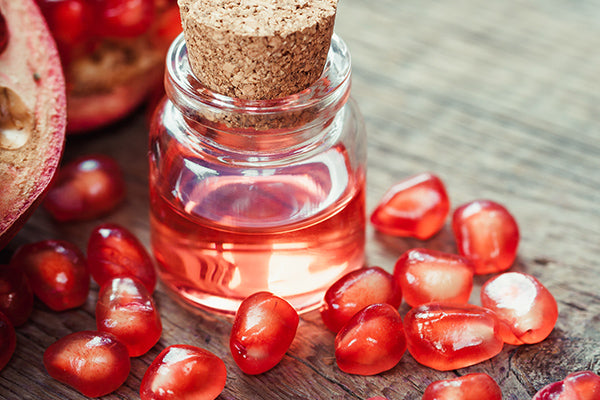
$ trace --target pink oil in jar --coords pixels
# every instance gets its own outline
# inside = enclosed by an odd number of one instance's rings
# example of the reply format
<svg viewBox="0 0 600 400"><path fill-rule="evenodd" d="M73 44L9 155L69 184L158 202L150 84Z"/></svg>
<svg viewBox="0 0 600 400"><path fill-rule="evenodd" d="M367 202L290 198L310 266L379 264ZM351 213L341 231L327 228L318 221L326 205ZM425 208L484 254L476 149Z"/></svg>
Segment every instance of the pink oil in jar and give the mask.
<svg viewBox="0 0 600 400"><path fill-rule="evenodd" d="M320 79L307 89L294 95L274 100L243 100L230 98L210 91L194 78L188 63L185 43L181 35L172 45L168 55L165 85L168 98L158 109L151 129L150 152L151 243L163 283L190 303L200 307L233 314L243 299L257 291L268 291L285 298L300 312L317 307L329 285L346 273L363 265L365 242L365 180L366 136L362 119L354 101L350 97L350 56L343 41L334 35L324 71Z"/></svg>

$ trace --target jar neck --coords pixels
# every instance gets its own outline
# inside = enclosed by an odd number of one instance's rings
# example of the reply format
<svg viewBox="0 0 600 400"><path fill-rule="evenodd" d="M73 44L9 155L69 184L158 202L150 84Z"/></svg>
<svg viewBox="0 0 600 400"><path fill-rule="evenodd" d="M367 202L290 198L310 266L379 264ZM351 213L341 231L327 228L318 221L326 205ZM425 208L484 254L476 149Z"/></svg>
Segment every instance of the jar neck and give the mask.
<svg viewBox="0 0 600 400"><path fill-rule="evenodd" d="M182 33L175 39L168 52L166 62L165 87L167 96L177 110L181 113L191 135L196 136L196 140L208 140L230 148L238 148L247 151L261 151L265 149L280 149L293 147L314 139L323 134L333 122L338 112L345 104L349 97L351 84L351 69L350 54L343 40L334 34L332 40L324 70L320 78L309 87L298 93L285 97L266 100L248 100L233 98L216 93L203 86L195 77L190 67L184 38Z"/></svg>

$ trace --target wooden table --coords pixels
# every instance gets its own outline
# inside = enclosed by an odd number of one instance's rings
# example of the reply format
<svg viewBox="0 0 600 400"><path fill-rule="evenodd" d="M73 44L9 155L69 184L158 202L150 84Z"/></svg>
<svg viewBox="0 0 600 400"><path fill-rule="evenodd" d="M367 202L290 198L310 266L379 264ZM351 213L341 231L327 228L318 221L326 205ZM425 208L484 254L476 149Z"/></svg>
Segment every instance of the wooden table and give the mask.
<svg viewBox="0 0 600 400"><path fill-rule="evenodd" d="M405 176L424 171L436 172L445 182L454 207L477 198L489 198L505 204L518 220L522 235L518 258L513 269L535 275L557 298L560 316L554 332L539 345L506 346L501 354L486 362L457 371L440 372L418 365L408 353L393 370L370 378L341 373L333 357L333 335L324 328L317 311L302 316L296 340L280 365L261 376L244 376L236 366L227 350L231 319L184 308L159 288L155 296L163 318L163 338L148 354L132 360L132 372L125 385L106 399L136 399L144 371L160 350L174 343L189 343L209 349L225 361L228 371L227 386L219 399L365 399L379 394L391 399L420 399L426 386L434 380L480 371L488 373L501 385L505 399L529 399L541 387L579 369L600 372L600 51L600 1L512 0L486 2L471 0L341 0L336 29L349 45L353 56L354 80L353 94L364 114L369 134L368 208L370 212L387 188ZM42 353L49 344L71 332L95 327L93 311L98 287L94 285L85 307L56 314L37 301L31 320L18 329L18 347L8 366L0 373L0 399L79 399L83 396L48 377L42 364ZM93 152L115 156L127 172L128 196L124 205L104 221L118 222L128 227L149 245L146 146L147 130L143 112L98 134L68 138L65 160ZM38 210L11 244L0 253L0 262L6 262L20 244L55 237L70 240L85 249L90 230L100 222L55 225L43 210ZM395 261L406 249L421 246L455 253L454 239L447 224L440 234L426 242L381 236L368 229L368 263L391 271ZM477 304L479 290L486 277L477 277L472 299ZM402 315L409 309L404 303L400 309Z"/></svg>

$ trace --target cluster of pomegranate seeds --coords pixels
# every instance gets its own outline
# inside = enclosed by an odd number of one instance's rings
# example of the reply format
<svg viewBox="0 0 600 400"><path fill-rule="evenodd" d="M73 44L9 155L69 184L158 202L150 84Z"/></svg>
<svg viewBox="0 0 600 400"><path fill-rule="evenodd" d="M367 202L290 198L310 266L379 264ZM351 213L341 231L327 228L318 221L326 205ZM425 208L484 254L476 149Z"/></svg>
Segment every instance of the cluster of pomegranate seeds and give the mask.
<svg viewBox="0 0 600 400"><path fill-rule="evenodd" d="M399 362L406 350L407 346L401 317L395 307L388 304L373 304L356 313L337 335L335 341L335 355L338 366L344 372L361 375L374 375L393 368Z"/></svg>
<svg viewBox="0 0 600 400"><path fill-rule="evenodd" d="M140 281L131 277L115 278L101 287L96 307L96 322L98 330L111 333L127 347L130 357L136 357L144 354L154 346L161 337L162 327L160 316L151 295Z"/></svg>
<svg viewBox="0 0 600 400"><path fill-rule="evenodd" d="M153 261L145 248L135 235L122 226L115 224L102 224L93 230L89 238L87 251L89 268L92 276L99 285L103 286L115 277L126 276L134 277L144 284L150 294L154 291L157 279Z"/></svg>
<svg viewBox="0 0 600 400"><path fill-rule="evenodd" d="M502 400L502 394L501 389L497 383L489 375L482 373L473 373L455 378L432 382L426 389L421 400Z"/></svg>
<svg viewBox="0 0 600 400"><path fill-rule="evenodd" d="M546 386L536 393L532 400L596 400L600 399L600 376L591 371L578 371L570 374L562 381L552 383Z"/></svg>
<svg viewBox="0 0 600 400"><path fill-rule="evenodd" d="M60 168L47 194L43 205L57 221L76 221L93 219L101 216L111 211L122 202L125 196L125 185L121 169L115 160L110 157L102 155L92 155L79 158Z"/></svg>
<svg viewBox="0 0 600 400"><path fill-rule="evenodd" d="M2 54L8 45L9 36L8 29L4 15L0 12L0 54Z"/></svg>
<svg viewBox="0 0 600 400"><path fill-rule="evenodd" d="M21 269L8 265L0 265L0 312L6 315L15 327L19 326L26 322L32 312L34 299L32 290L28 280L25 274Z"/></svg>
<svg viewBox="0 0 600 400"><path fill-rule="evenodd" d="M491 278L484 285L481 290L481 302L483 306L494 311L504 327L501 331L505 343L518 345L538 343L546 338L552 331L558 318L558 310L556 301L550 292L533 276L518 272L506 272Z"/></svg>
<svg viewBox="0 0 600 400"><path fill-rule="evenodd" d="M6 366L15 350L16 346L16 335L14 327L9 318L4 314L0 311L0 371Z"/></svg>
<svg viewBox="0 0 600 400"><path fill-rule="evenodd" d="M400 305L402 300L402 293L391 274L378 267L371 267L356 270L345 275L329 287L324 296L324 302L320 310L321 317L327 328L336 333L359 311L369 305L379 303L388 303L397 309Z"/></svg>
<svg viewBox="0 0 600 400"><path fill-rule="evenodd" d="M377 230L390 235L413 237L423 240L430 238L442 228L449 211L450 204L444 184L437 176L429 173L422 173L395 184L383 197L371 216L371 222Z"/></svg>
<svg viewBox="0 0 600 400"><path fill-rule="evenodd" d="M394 268L394 278L401 288L405 301L412 307L434 301L443 301L459 303L467 303L471 293L473 285L474 266L471 261L463 257L452 254L421 248L415 248L405 252L397 261Z"/></svg>
<svg viewBox="0 0 600 400"><path fill-rule="evenodd" d="M500 322L492 311L475 305L434 302L418 306L410 310L405 316L404 325L409 351L416 361L426 366L443 371L463 368L487 360L500 353L504 344L500 332Z"/></svg>
<svg viewBox="0 0 600 400"><path fill-rule="evenodd" d="M458 250L460 254L474 261L476 274L487 274L501 272L509 268L513 263L516 257L519 240L519 229L515 219L505 207L495 202L488 200L475 200L459 207L453 212L452 225Z"/></svg>
<svg viewBox="0 0 600 400"><path fill-rule="evenodd" d="M91 2L84 0L56 0L52 1L46 0L36 0L59 47L66 46L74 46L80 43L89 37L89 28L94 21L93 14L91 7Z"/></svg>
<svg viewBox="0 0 600 400"><path fill-rule="evenodd" d="M166 348L156 357L145 373L141 382L140 391L141 400L169 400L173 399L184 400L212 400L218 397L225 387L226 381L226 368L224 362L214 354L204 349L188 345L174 345Z"/></svg>
<svg viewBox="0 0 600 400"><path fill-rule="evenodd" d="M260 374L272 368L279 363L289 348L295 336L299 320L298 313L287 301L268 292L258 292L248 297L241 303L235 316L230 337L230 349L234 360L243 372L247 374Z"/></svg>
<svg viewBox="0 0 600 400"><path fill-rule="evenodd" d="M84 254L74 244L64 241L46 240L40 242L23 245L15 253L10 261L10 265L25 271L34 294L53 311L60 311L78 307L85 303L89 292L90 284L90 277Z"/></svg>
<svg viewBox="0 0 600 400"><path fill-rule="evenodd" d="M49 375L55 379L72 387L84 395L90 397L99 397L114 391L124 383L130 373L130 360L127 348L110 333L95 331L82 331L67 335L49 346L43 355L43 363Z"/></svg>

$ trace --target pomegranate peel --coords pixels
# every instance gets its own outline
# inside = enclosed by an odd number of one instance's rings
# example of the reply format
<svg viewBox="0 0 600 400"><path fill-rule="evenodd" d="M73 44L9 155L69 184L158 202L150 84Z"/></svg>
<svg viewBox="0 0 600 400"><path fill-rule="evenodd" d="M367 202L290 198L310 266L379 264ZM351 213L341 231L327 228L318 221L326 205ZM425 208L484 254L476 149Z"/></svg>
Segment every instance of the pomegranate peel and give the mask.
<svg viewBox="0 0 600 400"><path fill-rule="evenodd" d="M6 26L2 39L4 48L0 54L0 185L2 192L0 199L0 248L4 247L15 234L38 204L57 168L63 150L66 120L65 85L59 57L55 43L37 6L33 0L0 0L0 11Z"/></svg>

